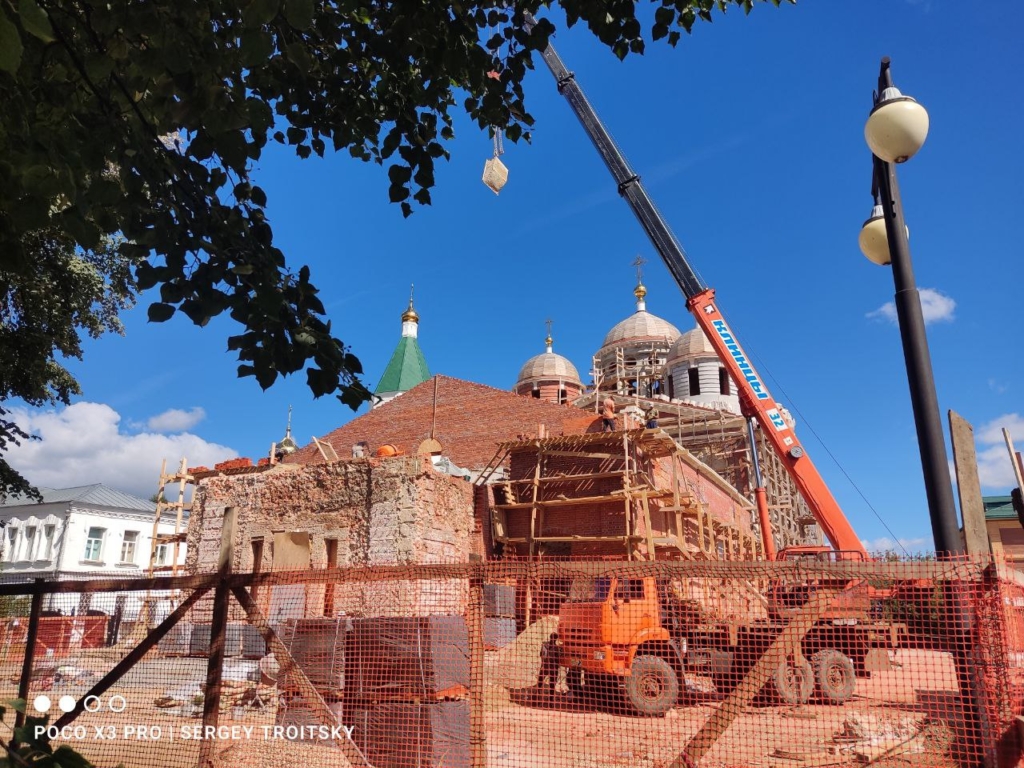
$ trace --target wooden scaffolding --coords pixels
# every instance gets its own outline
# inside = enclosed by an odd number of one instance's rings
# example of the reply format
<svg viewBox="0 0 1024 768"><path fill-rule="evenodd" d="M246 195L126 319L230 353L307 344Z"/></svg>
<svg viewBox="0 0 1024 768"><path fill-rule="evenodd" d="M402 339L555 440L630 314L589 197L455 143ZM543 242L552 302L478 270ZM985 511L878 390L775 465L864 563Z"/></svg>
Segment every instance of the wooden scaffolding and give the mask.
<svg viewBox="0 0 1024 768"><path fill-rule="evenodd" d="M661 399L639 398L639 408L646 409L653 404L658 410L658 425L682 446L728 481L735 488L746 495L753 488L746 420L741 415L680 402L671 402ZM757 448L766 487L776 547L806 544L819 544L823 541L821 531L783 463L758 431ZM610 394L589 392L574 402L577 407L590 409ZM612 395L619 409L636 404L636 398Z"/></svg>
<svg viewBox="0 0 1024 768"><path fill-rule="evenodd" d="M187 459L183 457L180 462L178 471L172 474L167 474L167 463L166 458L162 463L156 498L156 508L153 525L148 573L152 576L158 573L178 574L179 549L186 541L187 532L183 526L185 512L191 510L191 501L186 502L187 487L194 486L195 481L192 475L188 473ZM160 534L160 526L164 513L173 512L175 524L174 533ZM169 552L169 558L165 558L165 562L159 562L160 546L166 547L165 552Z"/></svg>
<svg viewBox="0 0 1024 768"><path fill-rule="evenodd" d="M686 480L684 465L718 484L740 507L749 508L751 503L675 442L663 429L642 429L522 440L501 444L490 465L492 472L508 458L509 466L504 478L494 485L495 500L491 508L492 541L500 543L506 553L534 558L550 555L586 554L630 560L677 559L756 559L761 544L740 527L715 519ZM569 552L564 544L579 550L584 545L585 552ZM486 483L491 475L485 472L477 482Z"/></svg>
<svg viewBox="0 0 1024 768"><path fill-rule="evenodd" d="M748 527L714 516L692 480L715 485L741 509L750 510L750 502L680 445L665 430L636 428L623 431L519 440L501 444L477 484L490 486L494 496L490 508L491 540L502 556L534 560L579 557L630 560L749 560L761 558L761 543ZM567 586L531 579L520 596L520 611L527 624L539 615L557 610ZM720 603L734 587L718 584L713 589ZM740 598L749 602L748 588Z"/></svg>

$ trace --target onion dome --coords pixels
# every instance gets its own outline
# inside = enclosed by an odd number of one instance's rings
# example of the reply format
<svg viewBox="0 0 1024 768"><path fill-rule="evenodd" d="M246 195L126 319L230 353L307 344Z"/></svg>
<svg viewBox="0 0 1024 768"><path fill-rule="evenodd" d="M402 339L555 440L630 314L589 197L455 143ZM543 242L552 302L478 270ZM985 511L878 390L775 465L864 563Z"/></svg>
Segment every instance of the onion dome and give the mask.
<svg viewBox="0 0 1024 768"><path fill-rule="evenodd" d="M717 353L704 333L700 328L695 328L679 336L670 349L668 356L669 364L682 360L701 359L711 357L717 357Z"/></svg>
<svg viewBox="0 0 1024 768"><path fill-rule="evenodd" d="M552 339L550 335L546 338L546 351L529 359L521 368L517 380L517 388L522 383L542 380L559 380L581 385L581 381L577 370L573 364L565 357L553 352Z"/></svg>
<svg viewBox="0 0 1024 768"><path fill-rule="evenodd" d="M642 283L638 283L634 291L637 301L637 309L634 314L621 321L610 330L605 337L602 345L602 349L614 346L619 346L635 341L658 341L665 340L670 344L680 337L680 331L673 325L667 321L657 316L647 312L645 300L647 289Z"/></svg>

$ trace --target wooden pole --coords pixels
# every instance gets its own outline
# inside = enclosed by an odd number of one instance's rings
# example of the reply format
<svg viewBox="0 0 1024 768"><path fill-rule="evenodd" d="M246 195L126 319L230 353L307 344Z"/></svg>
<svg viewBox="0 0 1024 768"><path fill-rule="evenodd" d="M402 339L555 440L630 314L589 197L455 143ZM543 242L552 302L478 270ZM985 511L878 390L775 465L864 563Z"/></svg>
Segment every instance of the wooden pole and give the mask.
<svg viewBox="0 0 1024 768"><path fill-rule="evenodd" d="M64 714L53 725L59 729L69 724L85 710L85 701L91 696L100 696L130 669L137 664L150 649L157 645L162 638L182 619L195 602L208 592L208 588L201 588L193 591L164 621L145 636L142 641L82 696L76 702L74 709Z"/></svg>
<svg viewBox="0 0 1024 768"><path fill-rule="evenodd" d="M225 638L229 607L230 592L226 579L231 573L234 553L234 538L236 518L236 507L225 507L223 515L218 570L219 579L214 591L213 610L211 621L211 640L203 707L203 719L204 733L211 726L215 728L218 724L221 695L221 676L225 653ZM215 740L203 739L200 743L199 767L204 768L213 765L212 752Z"/></svg>
<svg viewBox="0 0 1024 768"><path fill-rule="evenodd" d="M468 626L470 661L470 679L469 696L470 718L470 764L472 768L485 768L487 760L484 690L484 668L485 664L484 641L484 594L482 578L475 577L470 579L468 614Z"/></svg>
<svg viewBox="0 0 1024 768"><path fill-rule="evenodd" d="M279 680L286 674L298 690L303 701L309 705L312 714L321 725L337 727L338 720L316 688L296 662L286 646L270 625L249 593L241 586L232 587L232 592L246 614L248 622L257 628L279 665ZM370 764L355 742L346 737L337 744L351 765L371 768Z"/></svg>
<svg viewBox="0 0 1024 768"><path fill-rule="evenodd" d="M724 732L761 690L794 647L798 648L804 637L830 606L841 590L835 587L819 589L795 615L730 695L715 711L668 768L692 768L709 752Z"/></svg>
<svg viewBox="0 0 1024 768"><path fill-rule="evenodd" d="M38 578L33 581L36 588L33 592L26 638L25 651L21 675L18 687L18 699L24 701L26 711L29 705L28 697L33 669L33 662L35 646L37 641L39 624L42 609L43 593L38 588L43 584L44 579ZM24 726L26 717L25 711L20 711L16 713L15 724L16 729ZM12 739L11 745L13 751L16 742Z"/></svg>
<svg viewBox="0 0 1024 768"><path fill-rule="evenodd" d="M977 465L973 426L953 410L949 410L948 415L960 507L963 520L965 545L967 553L972 556L988 554L991 548L987 531Z"/></svg>
<svg viewBox="0 0 1024 768"><path fill-rule="evenodd" d="M1024 494L1024 471L1019 460L1020 454L1015 453L1014 445L1009 432L1005 427L1002 431L1006 445L1010 455L1011 464L1013 465L1017 487Z"/></svg>

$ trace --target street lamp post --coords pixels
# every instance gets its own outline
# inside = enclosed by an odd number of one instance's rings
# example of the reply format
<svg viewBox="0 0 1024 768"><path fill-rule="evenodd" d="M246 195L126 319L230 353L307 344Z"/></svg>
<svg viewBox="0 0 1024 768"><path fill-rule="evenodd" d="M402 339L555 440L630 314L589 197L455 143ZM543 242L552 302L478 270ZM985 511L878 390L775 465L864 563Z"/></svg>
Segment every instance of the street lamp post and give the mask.
<svg viewBox="0 0 1024 768"><path fill-rule="evenodd" d="M865 256L877 264L892 264L895 287L895 304L905 358L935 547L940 556L963 553L964 549L954 501L943 433L920 298L915 282L898 184L894 165L910 158L923 144L928 128L928 116L924 109L893 86L888 57L883 57L873 107L865 129L865 136L873 154L873 192L875 199L872 215L861 230L860 243Z"/></svg>

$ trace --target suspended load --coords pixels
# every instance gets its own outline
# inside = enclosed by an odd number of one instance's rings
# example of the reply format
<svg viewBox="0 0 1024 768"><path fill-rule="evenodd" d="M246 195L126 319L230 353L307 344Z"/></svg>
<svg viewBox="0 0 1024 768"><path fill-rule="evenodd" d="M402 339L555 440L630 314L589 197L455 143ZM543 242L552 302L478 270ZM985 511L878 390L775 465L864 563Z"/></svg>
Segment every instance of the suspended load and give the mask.
<svg viewBox="0 0 1024 768"><path fill-rule="evenodd" d="M494 136L494 156L486 161L483 174L482 181L497 195L505 185L508 178L508 170L499 157L503 152L502 129L495 129Z"/></svg>

